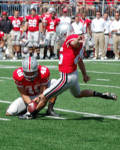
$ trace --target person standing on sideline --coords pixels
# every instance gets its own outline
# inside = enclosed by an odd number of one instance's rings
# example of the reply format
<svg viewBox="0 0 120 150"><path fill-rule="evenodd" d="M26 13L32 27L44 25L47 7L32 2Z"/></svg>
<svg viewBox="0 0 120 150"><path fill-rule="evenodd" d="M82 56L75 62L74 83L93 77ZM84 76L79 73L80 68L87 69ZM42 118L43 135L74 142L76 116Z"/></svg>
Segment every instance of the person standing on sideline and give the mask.
<svg viewBox="0 0 120 150"><path fill-rule="evenodd" d="M1 31L4 33L4 37L5 43L7 46L6 50L5 51L6 57L12 58L13 57L12 46L11 31L13 28L13 26L9 18L8 17L7 12L3 11L5 12L2 12L2 19L0 21L0 31Z"/></svg>
<svg viewBox="0 0 120 150"><path fill-rule="evenodd" d="M104 60L105 58L104 43L105 43L104 36L104 29L105 25L104 20L101 16L101 15L100 11L97 11L96 13L96 17L97 18L93 19L91 26L91 29L93 33L94 42L95 46L95 55L94 59L98 59L100 56L101 60Z"/></svg>
<svg viewBox="0 0 120 150"><path fill-rule="evenodd" d="M105 28L104 32L105 44L104 46L105 56L104 58L107 59L106 55L109 42L110 34L110 29L111 21L108 16L108 14L106 11L103 16L103 18L105 22L105 26L104 30Z"/></svg>
<svg viewBox="0 0 120 150"><path fill-rule="evenodd" d="M120 15L117 11L115 14L115 19L112 23L110 27L110 30L113 35L113 47L115 56L115 60L119 60L120 59L119 50L118 46L120 42Z"/></svg>

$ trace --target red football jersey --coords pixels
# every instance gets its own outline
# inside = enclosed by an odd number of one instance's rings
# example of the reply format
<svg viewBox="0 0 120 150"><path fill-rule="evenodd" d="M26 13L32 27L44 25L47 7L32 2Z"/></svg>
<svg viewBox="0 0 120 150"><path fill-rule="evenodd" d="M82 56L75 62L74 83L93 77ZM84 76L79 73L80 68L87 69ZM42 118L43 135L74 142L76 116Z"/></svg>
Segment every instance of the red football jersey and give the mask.
<svg viewBox="0 0 120 150"><path fill-rule="evenodd" d="M80 21L83 25L83 28L85 28L87 33L87 28L90 26L91 22L91 20L89 19L85 19L85 20L81 18L80 17Z"/></svg>
<svg viewBox="0 0 120 150"><path fill-rule="evenodd" d="M4 32L0 31L0 39L3 39L4 35Z"/></svg>
<svg viewBox="0 0 120 150"><path fill-rule="evenodd" d="M11 21L13 26L13 30L16 31L20 31L20 26L22 23L24 18L23 17L19 17L17 18L13 16L10 16L9 18Z"/></svg>
<svg viewBox="0 0 120 150"><path fill-rule="evenodd" d="M37 15L33 17L30 15L28 16L26 16L26 20L28 23L28 31L35 32L35 31L39 31L39 28L40 16Z"/></svg>
<svg viewBox="0 0 120 150"><path fill-rule="evenodd" d="M77 64L80 58L81 59L82 59L83 51L82 46L83 48L83 44L80 45L80 48L76 49L73 49L70 44L70 43L77 38L78 38L79 35L75 34L71 34L73 35L68 36L63 44L63 45L60 50L59 55L60 53L59 58L59 71L65 73L70 73L74 72L77 68Z"/></svg>
<svg viewBox="0 0 120 150"><path fill-rule="evenodd" d="M50 73L49 69L47 67L43 66L40 66L39 64L38 69L38 76L33 80L35 81L30 81L25 78L23 74L23 68L21 67L17 69L13 72L13 78L15 82L15 84L19 87L23 88L25 92L25 94L26 92L28 96L34 96L40 94L40 86L44 84L45 85L47 84L49 79Z"/></svg>
<svg viewBox="0 0 120 150"><path fill-rule="evenodd" d="M46 22L46 19L52 16L51 15L49 12L45 12L47 13L43 13L41 16L43 23Z"/></svg>
<svg viewBox="0 0 120 150"><path fill-rule="evenodd" d="M54 31L55 33L56 29L56 26L59 24L60 20L59 18L52 19L51 17L47 18L46 19L46 24L47 22L46 31L49 32Z"/></svg>

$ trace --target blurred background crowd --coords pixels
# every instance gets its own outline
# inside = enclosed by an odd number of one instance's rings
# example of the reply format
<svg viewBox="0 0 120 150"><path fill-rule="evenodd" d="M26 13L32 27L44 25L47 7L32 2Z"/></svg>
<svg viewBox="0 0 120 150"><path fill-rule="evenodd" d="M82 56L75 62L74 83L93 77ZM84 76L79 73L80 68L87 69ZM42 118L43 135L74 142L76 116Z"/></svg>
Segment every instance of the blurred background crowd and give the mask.
<svg viewBox="0 0 120 150"><path fill-rule="evenodd" d="M0 16L1 14L0 21L0 59L12 59L16 60L17 59L21 59L27 55L34 55L38 59L57 59L59 54L58 53L61 46L62 37L58 40L56 33L56 27L61 23L68 23L72 25L75 34L83 34L85 38L84 47L84 58L97 59L105 60L113 58L111 59L120 60L120 16L119 18L120 12L120 0L26 0L0 0Z"/></svg>

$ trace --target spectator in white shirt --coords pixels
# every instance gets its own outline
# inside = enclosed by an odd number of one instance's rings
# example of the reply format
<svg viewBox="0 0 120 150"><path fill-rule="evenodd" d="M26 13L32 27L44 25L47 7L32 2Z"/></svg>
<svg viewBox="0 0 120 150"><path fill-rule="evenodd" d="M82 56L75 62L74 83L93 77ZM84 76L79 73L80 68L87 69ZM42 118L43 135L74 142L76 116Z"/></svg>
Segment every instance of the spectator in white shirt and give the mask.
<svg viewBox="0 0 120 150"><path fill-rule="evenodd" d="M119 50L118 46L120 42L120 16L118 12L116 12L115 15L115 20L111 23L110 30L113 35L113 47L115 55L115 59L117 60L120 59Z"/></svg>
<svg viewBox="0 0 120 150"><path fill-rule="evenodd" d="M110 33L110 29L111 21L108 16L108 15L107 11L106 13L104 13L103 17L105 24L104 30L105 44L104 48L105 54L107 53L108 43L109 45ZM106 57L105 56L105 58L106 58Z"/></svg>
<svg viewBox="0 0 120 150"><path fill-rule="evenodd" d="M69 9L65 8L63 10L63 14L60 18L60 23L69 23L70 25L71 21L71 18L67 16L68 10Z"/></svg>
<svg viewBox="0 0 120 150"><path fill-rule="evenodd" d="M74 28L74 33L77 34L84 34L86 29L80 21L80 18L77 14L75 17L75 20L72 24L73 30Z"/></svg>
<svg viewBox="0 0 120 150"><path fill-rule="evenodd" d="M104 20L101 16L101 15L100 11L97 11L96 13L96 17L97 18L93 19L91 26L91 30L92 28L93 35L95 46L95 55L94 59L98 59L100 56L101 60L103 60L105 59L104 42L105 44L104 35L104 29L105 23L104 25Z"/></svg>

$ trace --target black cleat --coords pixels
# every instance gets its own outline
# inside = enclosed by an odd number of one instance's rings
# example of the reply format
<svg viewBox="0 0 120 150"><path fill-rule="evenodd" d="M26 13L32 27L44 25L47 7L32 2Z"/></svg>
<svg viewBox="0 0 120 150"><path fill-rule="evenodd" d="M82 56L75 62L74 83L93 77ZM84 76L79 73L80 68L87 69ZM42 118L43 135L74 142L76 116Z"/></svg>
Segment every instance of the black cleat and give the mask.
<svg viewBox="0 0 120 150"><path fill-rule="evenodd" d="M102 98L106 99L110 99L116 101L117 100L117 96L113 93L106 92L108 93L103 93L102 96Z"/></svg>
<svg viewBox="0 0 120 150"><path fill-rule="evenodd" d="M54 110L47 110L46 115L50 116L59 117L59 113L58 115Z"/></svg>
<svg viewBox="0 0 120 150"><path fill-rule="evenodd" d="M18 119L29 120L36 118L31 114L28 112L22 115L17 116L20 118Z"/></svg>

